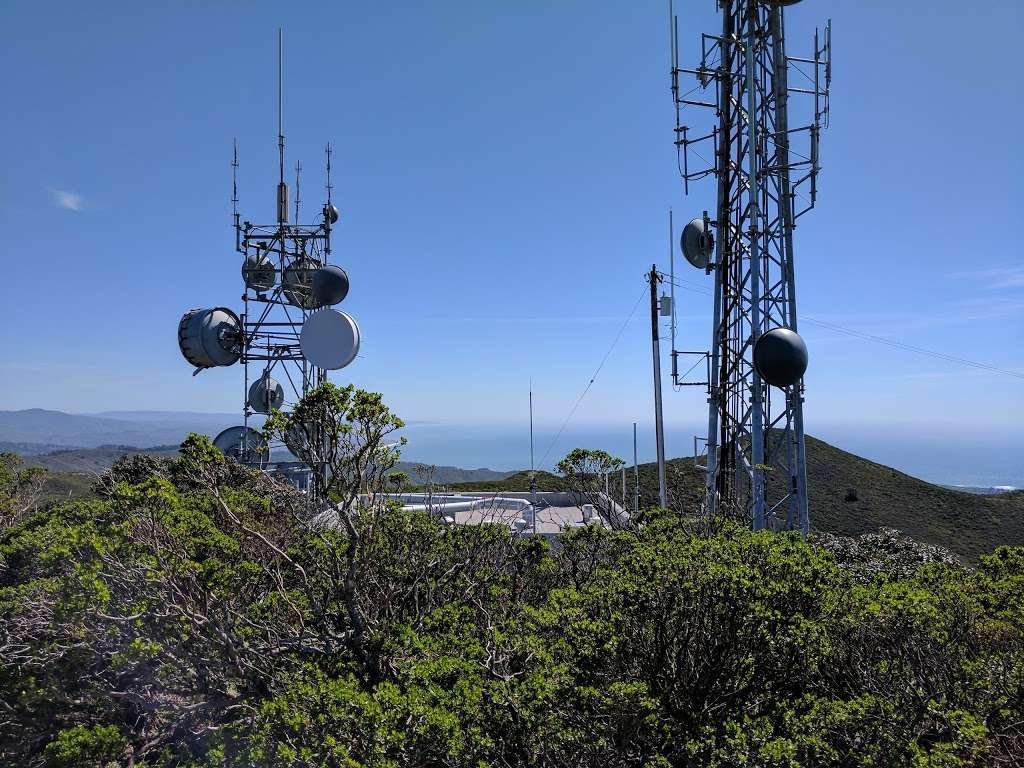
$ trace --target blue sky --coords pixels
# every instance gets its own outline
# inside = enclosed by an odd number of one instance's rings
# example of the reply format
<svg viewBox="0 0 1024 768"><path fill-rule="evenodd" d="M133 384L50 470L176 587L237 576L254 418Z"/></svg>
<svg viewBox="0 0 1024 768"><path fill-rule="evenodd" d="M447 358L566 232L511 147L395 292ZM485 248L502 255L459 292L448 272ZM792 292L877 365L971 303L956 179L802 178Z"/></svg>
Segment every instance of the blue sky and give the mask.
<svg viewBox="0 0 1024 768"><path fill-rule="evenodd" d="M538 423L560 425L643 290L643 273L654 260L667 267L666 211L673 206L678 222L713 206L713 185L704 182L684 198L674 162L665 5L660 2L47 4L8 1L1 13L8 34L0 58L5 77L4 161L0 189L6 293L0 330L6 408L45 407L84 412L123 408L228 411L240 407L241 372L224 368L193 378L175 343L177 318L190 306L237 305L241 289L230 218L230 144L239 139L241 208L247 219L271 220L276 177L275 28L285 27L287 164L304 163L303 199L313 206L322 188L322 146L334 143L339 227L334 254L353 279L346 307L363 329L362 356L334 379L378 390L408 419L450 425L524 424L528 379L533 378ZM818 206L797 228L797 278L801 314L1004 368L1024 371L1024 254L1014 233L1024 195L1018 125L1024 117L1017 54L1008 42L1022 37L1024 12L1019 2L807 2L786 12L790 54L808 52L814 25L834 19L832 123L824 135ZM803 325L812 360L807 376L807 429L826 436L861 430L938 440L1012 439L1024 418L1024 382ZM649 327L642 305L568 428L650 421ZM714 0L679 0L681 57L695 62L700 30L715 29ZM683 348L708 346L710 297L688 291L679 295ZM703 396L690 391L666 394L666 419L681 428L704 420Z"/></svg>

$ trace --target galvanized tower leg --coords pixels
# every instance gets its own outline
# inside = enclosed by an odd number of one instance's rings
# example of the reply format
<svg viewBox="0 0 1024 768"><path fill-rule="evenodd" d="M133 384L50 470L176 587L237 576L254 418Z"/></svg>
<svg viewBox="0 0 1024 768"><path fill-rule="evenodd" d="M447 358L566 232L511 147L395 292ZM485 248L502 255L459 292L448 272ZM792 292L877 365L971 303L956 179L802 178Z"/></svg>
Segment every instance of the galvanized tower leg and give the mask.
<svg viewBox="0 0 1024 768"><path fill-rule="evenodd" d="M775 147L775 166L778 170L779 190L778 200L780 219L783 228L784 268L789 313L787 320L791 330L798 331L793 243L793 226L792 191L789 170L788 83L788 69L786 61L782 10L774 6L769 13L769 27L772 43L773 81L776 116L774 143ZM805 538L809 531L809 520L806 489L806 466L802 408L803 402L803 380L786 390L786 397L792 418L792 434L788 436L789 480L791 491L787 529L798 528Z"/></svg>
<svg viewBox="0 0 1024 768"><path fill-rule="evenodd" d="M747 7L746 34L743 41L746 76L743 86L747 99L747 154L748 162L746 184L748 193L747 230L749 234L749 278L750 292L748 302L750 321L747 340L743 346L752 350L762 332L761 307L761 224L759 152L760 143L755 62L755 48L758 44L758 8L748 3ZM750 456L747 463L751 482L753 529L760 530L765 527L764 426L764 388L757 370L752 365L745 371L750 380Z"/></svg>
<svg viewBox="0 0 1024 768"><path fill-rule="evenodd" d="M725 443L719 441L720 420L719 415L725 401L720 384L723 360L721 353L723 335L722 316L722 303L718 298L722 293L723 273L728 268L724 245L727 239L720 234L728 230L729 191L728 174L720 172L717 176L717 204L716 225L720 235L717 240L714 267L714 302L708 399L709 406L705 509L708 516L713 517L719 512L718 503L725 489L720 486L719 468L722 463L721 451L725 450ZM728 166L729 157L728 152L730 132L732 128L732 79L724 78L717 81L717 103L722 106L719 112L719 130L720 136L715 159L716 167L723 168ZM724 46L721 50L723 68L729 68L733 50L733 46ZM730 14L723 15L723 39L729 35Z"/></svg>

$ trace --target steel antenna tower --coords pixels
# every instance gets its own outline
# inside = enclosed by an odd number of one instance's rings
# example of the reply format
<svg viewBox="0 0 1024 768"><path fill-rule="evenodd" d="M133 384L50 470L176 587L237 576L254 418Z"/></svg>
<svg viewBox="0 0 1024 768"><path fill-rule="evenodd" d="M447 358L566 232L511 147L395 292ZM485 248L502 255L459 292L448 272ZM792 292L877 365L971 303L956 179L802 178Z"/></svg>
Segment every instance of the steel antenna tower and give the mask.
<svg viewBox="0 0 1024 768"><path fill-rule="evenodd" d="M799 529L804 536L809 530L803 415L806 348L798 334L793 233L797 219L813 208L816 202L820 131L828 122L828 97L831 75L831 24L815 34L812 58L787 56L784 29L784 7L799 0L717 0L722 20L721 34L701 34L701 59L696 69L681 68L678 63L678 22L671 8L672 92L676 108L676 140L680 171L687 195L691 181L711 176L717 180L716 216L696 218L683 229L680 245L688 262L714 276L714 311L711 343L706 477L708 513L734 514L747 519L754 529ZM693 137L682 116L701 109L711 118L704 134ZM692 89L681 85L683 75L697 79Z"/></svg>
<svg viewBox="0 0 1024 768"><path fill-rule="evenodd" d="M279 176L276 188L275 223L259 224L242 219L238 207L238 153L236 144L233 156L232 212L236 252L241 256L242 310L238 315L228 307L188 310L179 323L178 335L181 352L197 373L207 369L240 363L244 369L242 423L224 431L215 438L214 446L245 463L288 477L313 498L322 496L327 486L325 452L313 425L298 427L287 435L283 445L300 461L270 461L272 447L249 422L277 410L288 411L310 390L326 381L329 371L344 368L353 361L359 351L359 329L351 315L332 308L344 300L349 290L348 274L340 266L329 263L333 231L340 215L331 198L331 148L326 148L326 204L305 223L300 220L299 184L302 164L296 163L295 221L289 221L288 187L285 181L285 139L283 127L283 33L278 31L277 135Z"/></svg>

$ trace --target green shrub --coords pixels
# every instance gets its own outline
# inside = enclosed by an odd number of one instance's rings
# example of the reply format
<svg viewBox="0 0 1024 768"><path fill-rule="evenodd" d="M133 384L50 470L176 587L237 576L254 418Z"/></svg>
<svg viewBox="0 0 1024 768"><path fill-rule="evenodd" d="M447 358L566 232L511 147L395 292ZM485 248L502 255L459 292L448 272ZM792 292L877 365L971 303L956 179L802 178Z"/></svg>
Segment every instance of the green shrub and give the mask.
<svg viewBox="0 0 1024 768"><path fill-rule="evenodd" d="M106 726L96 725L91 727L78 726L60 731L54 740L47 744L43 751L47 765L56 768L104 768L109 765L117 765L126 742L116 726Z"/></svg>

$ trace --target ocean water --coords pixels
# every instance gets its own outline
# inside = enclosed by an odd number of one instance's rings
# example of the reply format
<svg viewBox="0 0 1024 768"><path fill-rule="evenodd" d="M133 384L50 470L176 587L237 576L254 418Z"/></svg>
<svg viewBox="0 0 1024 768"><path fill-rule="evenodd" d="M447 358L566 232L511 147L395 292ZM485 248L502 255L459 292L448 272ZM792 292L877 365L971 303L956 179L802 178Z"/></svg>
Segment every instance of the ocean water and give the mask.
<svg viewBox="0 0 1024 768"><path fill-rule="evenodd" d="M953 485L1024 487L1024 438L998 436L969 439L924 427L882 428L856 428L824 425L809 433L847 451L933 483ZM528 425L466 425L435 423L413 423L402 432L409 442L403 450L403 459L435 464L511 471L530 467L530 438ZM558 426L536 425L534 432L534 463L537 468L551 470L554 464L575 447L604 449L631 464L633 459L633 425L599 424L569 425L559 434ZM666 453L669 458L694 455L694 435L704 436L705 427L679 424L666 426ZM639 462L654 461L656 454L653 426L639 424L637 438Z"/></svg>

